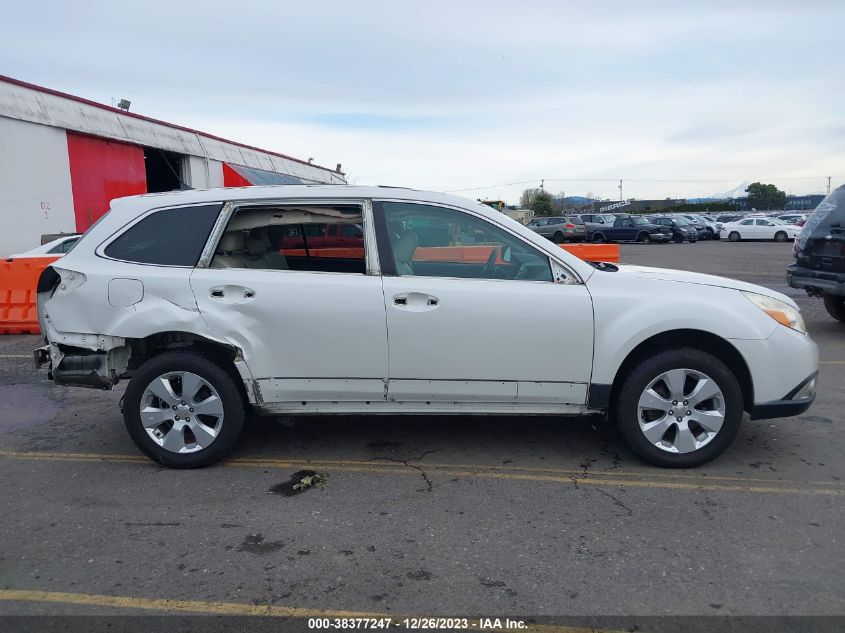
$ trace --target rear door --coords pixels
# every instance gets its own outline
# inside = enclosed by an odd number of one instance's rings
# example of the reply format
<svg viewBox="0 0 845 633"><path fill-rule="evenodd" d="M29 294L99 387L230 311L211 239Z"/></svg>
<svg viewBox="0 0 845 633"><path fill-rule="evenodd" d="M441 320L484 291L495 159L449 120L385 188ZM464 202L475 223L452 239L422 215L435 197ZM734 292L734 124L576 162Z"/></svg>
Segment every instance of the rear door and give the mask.
<svg viewBox="0 0 845 633"><path fill-rule="evenodd" d="M554 283L548 256L509 231L463 209L411 202L374 201L389 337L389 372L388 399L396 401L431 402L566 403L585 404L592 362L593 322L591 298L583 284ZM547 332L560 333L552 339Z"/></svg>
<svg viewBox="0 0 845 633"><path fill-rule="evenodd" d="M251 204L224 211L218 233L225 229L222 240L213 240L190 279L199 310L212 335L237 346L258 385L263 402L289 402L328 403L343 401L384 401L387 372L387 338L381 278L370 270L365 251L365 201ZM309 247L308 236L315 238Z"/></svg>

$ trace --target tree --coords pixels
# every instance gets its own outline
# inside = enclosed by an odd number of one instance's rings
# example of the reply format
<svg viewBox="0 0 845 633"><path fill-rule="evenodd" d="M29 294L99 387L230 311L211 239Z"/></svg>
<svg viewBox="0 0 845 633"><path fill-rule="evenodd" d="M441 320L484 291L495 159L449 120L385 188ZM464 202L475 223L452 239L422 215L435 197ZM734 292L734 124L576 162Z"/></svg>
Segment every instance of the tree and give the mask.
<svg viewBox="0 0 845 633"><path fill-rule="evenodd" d="M786 201L786 194L782 191L772 184L764 184L756 182L749 185L745 190L748 195L748 207L761 210L779 209L783 209Z"/></svg>
<svg viewBox="0 0 845 633"><path fill-rule="evenodd" d="M553 196L541 188L524 189L520 199L520 207L530 209L538 216L549 216L554 214L555 210L555 202Z"/></svg>

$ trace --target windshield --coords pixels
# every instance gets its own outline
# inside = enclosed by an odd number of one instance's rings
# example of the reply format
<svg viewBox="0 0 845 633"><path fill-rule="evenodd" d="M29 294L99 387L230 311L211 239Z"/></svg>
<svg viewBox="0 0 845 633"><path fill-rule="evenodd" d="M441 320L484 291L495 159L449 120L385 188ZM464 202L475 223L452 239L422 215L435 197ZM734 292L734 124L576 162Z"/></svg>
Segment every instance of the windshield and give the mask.
<svg viewBox="0 0 845 633"><path fill-rule="evenodd" d="M834 190L819 204L806 221L797 240L797 251L803 251L809 239L817 229L829 227L842 229L845 219L845 185Z"/></svg>
<svg viewBox="0 0 845 633"><path fill-rule="evenodd" d="M675 223L680 226L685 226L690 224L686 219L682 218L674 218Z"/></svg>

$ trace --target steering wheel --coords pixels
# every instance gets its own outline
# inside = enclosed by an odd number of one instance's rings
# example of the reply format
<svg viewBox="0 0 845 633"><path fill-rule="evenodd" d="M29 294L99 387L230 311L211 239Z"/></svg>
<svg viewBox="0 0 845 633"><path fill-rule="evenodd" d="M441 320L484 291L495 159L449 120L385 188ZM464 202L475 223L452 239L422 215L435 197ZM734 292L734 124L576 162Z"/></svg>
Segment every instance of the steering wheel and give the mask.
<svg viewBox="0 0 845 633"><path fill-rule="evenodd" d="M495 246L491 251L481 271L480 278L487 278L491 277L496 264L496 260L498 255L498 250Z"/></svg>

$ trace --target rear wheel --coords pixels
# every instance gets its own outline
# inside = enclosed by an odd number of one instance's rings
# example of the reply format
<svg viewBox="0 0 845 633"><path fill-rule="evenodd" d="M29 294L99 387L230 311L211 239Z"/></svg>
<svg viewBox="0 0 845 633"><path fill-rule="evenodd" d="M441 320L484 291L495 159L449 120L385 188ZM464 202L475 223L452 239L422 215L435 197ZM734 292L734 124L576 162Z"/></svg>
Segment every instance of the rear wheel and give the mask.
<svg viewBox="0 0 845 633"><path fill-rule="evenodd" d="M192 468L210 465L225 456L236 443L245 422L245 405L239 389L230 374L210 359L191 352L167 352L148 360L133 376L126 390L123 408L125 425L131 437L140 450L151 459L166 466L176 468Z"/></svg>
<svg viewBox="0 0 845 633"><path fill-rule="evenodd" d="M731 231L733 232L730 232L728 237L729 241L733 242L737 242L741 240L741 237L739 233L735 231Z"/></svg>
<svg viewBox="0 0 845 633"><path fill-rule="evenodd" d="M684 240L683 236L679 234L675 234L673 237L674 242L679 244L683 242Z"/></svg>
<svg viewBox="0 0 845 633"><path fill-rule="evenodd" d="M552 241L555 243L559 244L563 242L564 241L564 237L563 233L558 231L553 236Z"/></svg>
<svg viewBox="0 0 845 633"><path fill-rule="evenodd" d="M824 296L824 305L829 314L835 319L841 322L845 323L845 297L826 294Z"/></svg>
<svg viewBox="0 0 845 633"><path fill-rule="evenodd" d="M774 240L777 242L783 242L787 241L788 237L786 233L782 231L778 231L774 236Z"/></svg>
<svg viewBox="0 0 845 633"><path fill-rule="evenodd" d="M633 451L649 463L660 466L678 468L698 466L712 460L726 450L736 436L742 419L743 397L738 381L728 367L717 358L703 351L691 348L679 348L658 353L643 361L631 371L623 384L615 403L615 414L621 433Z"/></svg>
<svg viewBox="0 0 845 633"><path fill-rule="evenodd" d="M607 240L605 240L605 236L601 233L595 233L592 237L592 241L596 243L603 243Z"/></svg>

